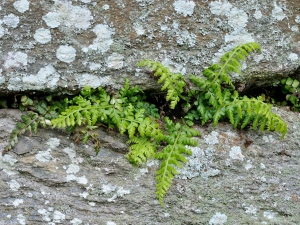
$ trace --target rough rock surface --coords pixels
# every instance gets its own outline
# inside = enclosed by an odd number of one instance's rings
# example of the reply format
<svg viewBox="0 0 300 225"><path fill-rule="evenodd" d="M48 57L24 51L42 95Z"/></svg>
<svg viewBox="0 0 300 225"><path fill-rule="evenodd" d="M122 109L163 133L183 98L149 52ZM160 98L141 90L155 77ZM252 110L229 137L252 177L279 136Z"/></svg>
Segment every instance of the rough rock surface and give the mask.
<svg viewBox="0 0 300 225"><path fill-rule="evenodd" d="M139 168L133 166L124 158L125 142L124 138L115 134L99 130L102 149L97 157L90 147L74 143L70 135L59 130L41 129L37 135L21 137L17 146L4 157L0 156L0 225L43 224L127 225L131 224L148 225L187 225L206 224L215 225L230 224L234 225L251 224L298 225L300 220L300 139L300 114L283 109L273 109L286 120L289 126L288 132L284 140L279 140L279 134L249 130L233 130L229 123L219 123L217 127L197 127L203 136L197 138L199 145L192 149L193 153L188 162L174 181L164 200L165 208L160 207L155 195L155 173L158 161L151 161ZM6 145L9 135L20 115L19 110L0 110L0 150Z"/></svg>
<svg viewBox="0 0 300 225"><path fill-rule="evenodd" d="M0 3L0 94L32 90L36 91L69 92L87 85L94 87L109 85L117 89L127 77L135 84L141 84L143 88L158 88L148 74L136 66L137 61L148 58L160 61L165 65L171 67L172 71L184 74L201 74L203 68L218 60L219 56L236 45L251 41L257 41L263 48L262 53L254 56L244 65L244 75L233 74L232 78L237 82L246 83L246 88L274 83L281 77L295 73L299 67L300 41L299 29L300 19L300 2L295 0L291 1L283 0L234 0L228 1L194 0L109 0L102 1L94 0L62 0L46 1L11 0Z"/></svg>

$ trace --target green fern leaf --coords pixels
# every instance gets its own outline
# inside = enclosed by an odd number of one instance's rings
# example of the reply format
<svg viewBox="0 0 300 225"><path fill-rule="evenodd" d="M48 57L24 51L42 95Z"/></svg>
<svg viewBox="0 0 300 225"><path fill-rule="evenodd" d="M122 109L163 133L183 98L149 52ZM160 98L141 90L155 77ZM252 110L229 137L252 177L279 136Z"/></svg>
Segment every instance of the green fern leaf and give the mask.
<svg viewBox="0 0 300 225"><path fill-rule="evenodd" d="M166 117L165 120L165 126L167 130L167 135L166 133L164 140L169 144L160 151L161 152L156 153L155 158L162 160L160 167L156 174L157 186L156 184L157 189L156 193L159 201L163 207L163 199L170 186L175 175L178 174L175 167L182 168L182 163L188 162L184 155L192 155L191 151L185 147L189 145L194 146L198 143L190 138L194 135L198 135L201 134L197 131L188 127L189 126L179 124L179 123L174 124L170 119Z"/></svg>
<svg viewBox="0 0 300 225"><path fill-rule="evenodd" d="M157 149L157 143L151 139L150 139L146 137L133 137L126 143L130 144L129 151L129 153L127 153L126 157L129 161L135 165L140 165L148 159L150 159L154 157Z"/></svg>

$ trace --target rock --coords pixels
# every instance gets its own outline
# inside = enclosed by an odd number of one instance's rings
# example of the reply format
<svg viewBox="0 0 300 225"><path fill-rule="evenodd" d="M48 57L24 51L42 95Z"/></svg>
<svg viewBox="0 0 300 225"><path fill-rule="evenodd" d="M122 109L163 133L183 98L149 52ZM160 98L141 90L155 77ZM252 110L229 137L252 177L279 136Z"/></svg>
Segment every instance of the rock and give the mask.
<svg viewBox="0 0 300 225"><path fill-rule="evenodd" d="M262 52L251 56L247 62L243 64L243 75L232 74L232 78L238 87L247 89L253 87L276 84L279 79L292 74L299 78L299 58L300 50L299 45L300 39L299 32L300 16L298 10L300 6L299 1L272 0L258 1L249 0L215 1L171 0L165 1L143 0L132 1L116 0L105 2L101 2L85 0L77 1L38 1L16 0L12 5L12 1L2 2L0 13L1 22L0 27L0 95L16 93L23 91L43 91L47 93L73 93L87 85L94 87L103 86L109 86L113 89L119 88L126 78L130 78L131 83L140 85L144 89L158 89L156 81L143 69L137 67L136 62L147 58L159 61L176 73L200 75L204 68L218 60L221 55L235 46L248 42L256 41L262 46Z"/></svg>
<svg viewBox="0 0 300 225"><path fill-rule="evenodd" d="M112 142L125 145L126 139L101 129L96 129L103 144L97 157L85 150L92 145L75 144L70 136L60 130L50 129L40 129L37 135L20 137L19 145L25 145L24 150L18 145L5 156L0 156L0 208L1 224L9 225L22 224L129 224L154 225L165 224L169 225L196 224L298 224L300 220L300 191L298 175L300 171L299 131L300 127L300 114L281 108L273 109L286 120L289 126L288 133L282 141L279 134L252 130L235 130L227 123L221 121L215 129L212 125L196 128L201 130L202 136L197 138L198 146L191 148L194 155L187 157L188 161L179 171L164 199L164 209L159 205L155 193L155 174L159 162L150 160L139 168L133 166L125 159L124 154L114 150ZM17 121L11 119L17 114L15 110L0 110L2 124L14 125ZM6 145L12 127L7 127L0 138L1 150Z"/></svg>

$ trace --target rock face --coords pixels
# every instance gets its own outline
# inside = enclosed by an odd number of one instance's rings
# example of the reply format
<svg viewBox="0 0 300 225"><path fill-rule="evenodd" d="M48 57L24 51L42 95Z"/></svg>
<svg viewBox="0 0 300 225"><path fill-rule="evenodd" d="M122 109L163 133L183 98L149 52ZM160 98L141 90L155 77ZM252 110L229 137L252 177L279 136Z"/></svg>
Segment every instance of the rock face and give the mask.
<svg viewBox="0 0 300 225"><path fill-rule="evenodd" d="M257 41L262 47L262 53L254 55L244 66L244 75L233 74L232 79L236 82L246 83L246 87L257 86L273 83L281 77L295 73L299 67L300 41L299 28L300 20L300 1L272 0L243 0L221 1L166 0L162 1L148 0L137 0L133 1L121 0L101 1L85 0L67 1L63 0L47 1L38 1L17 0L13 1L3 1L0 8L0 93L15 93L28 90L54 92L67 92L79 89L86 85L94 87L110 85L114 88L119 88L128 77L133 84L140 84L144 89L157 88L154 81L147 73L136 66L136 62L147 58L160 61L174 71L187 75L192 73L200 75L203 68L218 60L221 55L235 46L247 42Z"/></svg>
<svg viewBox="0 0 300 225"><path fill-rule="evenodd" d="M124 158L125 140L115 134L99 130L99 134L102 146L99 155L95 155L90 146L77 144L72 141L70 135L58 130L40 130L37 135L21 137L17 146L4 157L0 156L0 225L33 224L69 224L126 225L130 224L157 225L208 224L212 225L235 224L265 224L298 225L300 220L300 183L299 179L300 167L300 131L300 114L280 109L274 108L288 123L289 129L285 139L279 140L278 134L249 130L243 131L235 130L227 123L219 123L217 127L195 127L201 131L202 136L197 139L199 146L191 149L194 154L188 158L188 163L181 169L164 199L164 209L159 204L155 195L155 174L159 161L150 161L139 168L133 166ZM20 116L19 110L0 110L0 150L6 145L10 133Z"/></svg>

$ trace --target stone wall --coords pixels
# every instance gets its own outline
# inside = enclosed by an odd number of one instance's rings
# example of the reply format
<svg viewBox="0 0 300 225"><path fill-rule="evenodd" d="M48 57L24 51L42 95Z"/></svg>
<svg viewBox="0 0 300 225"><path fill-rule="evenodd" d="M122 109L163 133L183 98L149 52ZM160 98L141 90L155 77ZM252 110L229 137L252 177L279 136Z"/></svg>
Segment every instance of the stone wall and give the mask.
<svg viewBox="0 0 300 225"><path fill-rule="evenodd" d="M40 129L37 135L21 137L16 147L3 157L0 154L0 225L37 225L46 224L51 225L60 224L83 225L237 225L299 225L300 217L300 182L299 178L300 168L300 114L283 109L273 108L288 123L289 129L284 139L280 141L280 135L276 133L260 132L249 129L241 131L232 129L232 125L227 123L219 123L217 127L209 126L202 127L196 126L202 136L197 138L198 146L191 148L193 155L187 157L188 161L174 180L164 199L164 209L160 206L155 193L156 183L155 176L159 162L152 160L136 168L126 160L123 152L126 147L124 139L115 133L110 134L98 129L101 146L100 154L96 156L92 147L88 145L75 144L69 134L58 130ZM10 133L20 118L20 112L16 110L2 110L0 112L0 150L6 145Z"/></svg>
<svg viewBox="0 0 300 225"><path fill-rule="evenodd" d="M299 28L300 22L300 1L275 0L233 0L229 1L189 0L106 0L78 0L68 1L60 0L48 1L8 0L1 3L0 10L0 93L7 93L31 90L53 92L73 91L86 85L94 87L110 85L114 88L119 88L125 78L130 78L132 83L141 85L145 88L156 88L154 80L143 69L136 67L136 61L148 58L160 61L174 71L184 74L201 74L203 68L218 60L223 53L235 46L247 42L257 41L262 47L263 51L259 54L255 54L244 65L244 75L233 74L232 78L237 82L247 82L246 87L270 84L279 78L294 73L299 66L300 42Z"/></svg>

